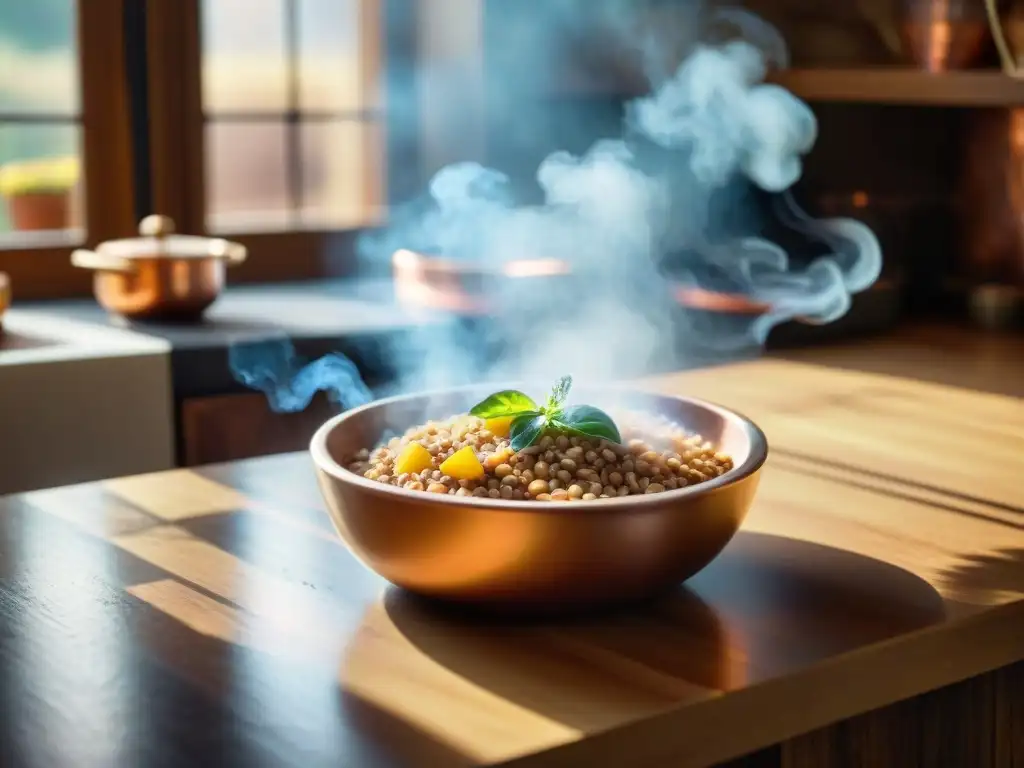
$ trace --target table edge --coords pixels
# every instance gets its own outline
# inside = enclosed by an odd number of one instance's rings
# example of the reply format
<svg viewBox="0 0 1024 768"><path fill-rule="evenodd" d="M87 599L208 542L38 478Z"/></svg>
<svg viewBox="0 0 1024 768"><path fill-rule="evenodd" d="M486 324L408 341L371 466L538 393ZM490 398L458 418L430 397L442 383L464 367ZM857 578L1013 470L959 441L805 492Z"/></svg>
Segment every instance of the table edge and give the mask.
<svg viewBox="0 0 1024 768"><path fill-rule="evenodd" d="M671 710L571 742L492 764L506 768L570 768L574 766L629 765L633 768L702 768L733 759L797 736L1024 660L1024 599L838 655L793 673L681 705ZM743 728L731 729L722 724L743 723ZM766 710L774 713L771 722L762 716Z"/></svg>

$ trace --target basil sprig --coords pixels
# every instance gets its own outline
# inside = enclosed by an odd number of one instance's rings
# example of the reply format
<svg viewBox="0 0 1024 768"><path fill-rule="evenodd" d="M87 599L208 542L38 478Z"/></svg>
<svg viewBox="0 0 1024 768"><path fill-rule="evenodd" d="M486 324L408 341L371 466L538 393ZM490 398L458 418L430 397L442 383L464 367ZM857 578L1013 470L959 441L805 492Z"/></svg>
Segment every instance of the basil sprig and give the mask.
<svg viewBox="0 0 1024 768"><path fill-rule="evenodd" d="M535 443L546 431L607 440L616 443L621 443L621 436L614 422L608 414L596 407L585 405L564 406L572 384L571 376L562 376L554 386L543 407L538 406L528 395L517 390L506 390L494 393L470 409L470 415L486 419L505 417L513 417L510 429L511 448L517 452Z"/></svg>

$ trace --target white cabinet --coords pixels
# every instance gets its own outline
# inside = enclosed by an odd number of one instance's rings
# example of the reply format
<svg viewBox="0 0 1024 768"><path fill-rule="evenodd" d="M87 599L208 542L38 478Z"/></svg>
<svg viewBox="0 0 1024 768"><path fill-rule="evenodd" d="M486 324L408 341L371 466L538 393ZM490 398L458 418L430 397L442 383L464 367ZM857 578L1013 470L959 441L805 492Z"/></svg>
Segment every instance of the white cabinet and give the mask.
<svg viewBox="0 0 1024 768"><path fill-rule="evenodd" d="M4 333L0 340L0 494L9 493L171 468L174 463L174 423L170 371L170 347L166 342L128 331L65 320L31 310L11 310L3 318Z"/></svg>

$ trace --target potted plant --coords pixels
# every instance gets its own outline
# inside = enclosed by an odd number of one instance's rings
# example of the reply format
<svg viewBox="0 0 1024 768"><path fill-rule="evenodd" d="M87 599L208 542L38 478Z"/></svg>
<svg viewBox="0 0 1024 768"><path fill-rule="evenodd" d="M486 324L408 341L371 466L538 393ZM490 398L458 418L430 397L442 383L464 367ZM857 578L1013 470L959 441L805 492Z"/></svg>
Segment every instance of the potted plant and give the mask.
<svg viewBox="0 0 1024 768"><path fill-rule="evenodd" d="M78 159L73 157L61 157L7 163L0 167L0 194L6 199L9 215L13 228L20 231L65 229L69 224L72 190L76 187L80 173Z"/></svg>

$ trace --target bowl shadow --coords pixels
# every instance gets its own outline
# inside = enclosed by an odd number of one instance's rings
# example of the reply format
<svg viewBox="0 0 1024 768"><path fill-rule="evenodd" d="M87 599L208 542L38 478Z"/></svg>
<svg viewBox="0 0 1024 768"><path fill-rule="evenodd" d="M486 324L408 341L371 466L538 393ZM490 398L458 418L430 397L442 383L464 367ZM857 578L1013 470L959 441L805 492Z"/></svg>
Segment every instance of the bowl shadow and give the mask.
<svg viewBox="0 0 1024 768"><path fill-rule="evenodd" d="M558 619L524 621L480 613L418 597L393 586L364 616L364 626L370 634L397 633L414 653L414 664L441 667L449 675L554 721L592 733L721 692L736 690L945 620L945 606L940 594L923 579L896 566L843 550L789 538L741 531L717 560L685 584L647 602L616 611Z"/></svg>
<svg viewBox="0 0 1024 768"><path fill-rule="evenodd" d="M752 681L761 680L941 623L947 619L947 604L932 584L911 572L887 562L834 547L787 537L741 531L715 561L688 582L689 586L721 615L730 628L730 638L747 656Z"/></svg>

